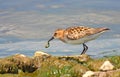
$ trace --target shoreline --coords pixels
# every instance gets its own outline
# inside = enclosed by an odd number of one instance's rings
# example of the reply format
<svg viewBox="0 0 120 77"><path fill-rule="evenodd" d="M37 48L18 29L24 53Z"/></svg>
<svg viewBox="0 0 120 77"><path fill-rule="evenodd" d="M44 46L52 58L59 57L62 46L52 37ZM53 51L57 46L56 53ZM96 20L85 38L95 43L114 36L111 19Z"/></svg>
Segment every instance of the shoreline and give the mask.
<svg viewBox="0 0 120 77"><path fill-rule="evenodd" d="M89 56L85 54L81 55L63 56L53 56L47 53L42 52L40 51L36 51L33 57L29 57L25 55L22 54L18 54L10 56L4 58L0 58L0 77L4 76L7 77L8 73L9 75L8 77L15 75L14 77L20 76L18 77L26 76L30 75L30 77L82 77L80 76L84 77L84 74L88 73L86 72L91 72L92 74L92 75L88 77L96 76L99 77L102 75L105 75L102 77L119 77L120 75L120 56L113 56L107 57L96 59L92 58ZM110 62L112 66L106 70L107 69L103 68L102 69L101 71L101 66L107 61L109 61ZM109 65L105 66L108 67Z"/></svg>

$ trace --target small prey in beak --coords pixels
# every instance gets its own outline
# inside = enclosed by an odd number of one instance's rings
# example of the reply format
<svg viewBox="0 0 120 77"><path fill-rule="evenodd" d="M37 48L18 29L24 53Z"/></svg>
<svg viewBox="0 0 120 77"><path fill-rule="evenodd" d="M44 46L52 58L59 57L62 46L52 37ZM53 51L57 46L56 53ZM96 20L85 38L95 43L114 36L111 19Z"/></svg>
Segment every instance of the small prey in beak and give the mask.
<svg viewBox="0 0 120 77"><path fill-rule="evenodd" d="M46 45L45 44L45 48L48 48L50 45L50 41L54 39L54 37L51 37L48 41Z"/></svg>

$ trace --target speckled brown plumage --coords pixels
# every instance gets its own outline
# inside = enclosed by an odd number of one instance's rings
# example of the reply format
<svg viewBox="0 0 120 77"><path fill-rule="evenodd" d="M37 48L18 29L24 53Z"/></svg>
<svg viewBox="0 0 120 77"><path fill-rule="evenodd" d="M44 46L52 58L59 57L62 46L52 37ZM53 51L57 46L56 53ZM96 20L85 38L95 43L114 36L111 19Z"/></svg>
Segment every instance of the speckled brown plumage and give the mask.
<svg viewBox="0 0 120 77"><path fill-rule="evenodd" d="M83 44L83 48L84 48L81 54L85 54L85 52L86 52L88 48L86 44L85 43L89 41L93 40L100 36L101 34L107 30L110 30L107 28L102 27L104 28L92 28L83 26L79 26L77 27L70 27L66 29L57 29L54 33L52 37L52 39L51 37L48 41L48 44L46 46L47 49L50 45L49 42L54 39L58 39L64 42L64 43L73 44L77 44L75 45L79 44Z"/></svg>
<svg viewBox="0 0 120 77"><path fill-rule="evenodd" d="M79 26L77 27L70 27L65 30L66 37L71 40L76 40L84 37L87 36L100 32L100 30L95 28L92 28L83 26Z"/></svg>

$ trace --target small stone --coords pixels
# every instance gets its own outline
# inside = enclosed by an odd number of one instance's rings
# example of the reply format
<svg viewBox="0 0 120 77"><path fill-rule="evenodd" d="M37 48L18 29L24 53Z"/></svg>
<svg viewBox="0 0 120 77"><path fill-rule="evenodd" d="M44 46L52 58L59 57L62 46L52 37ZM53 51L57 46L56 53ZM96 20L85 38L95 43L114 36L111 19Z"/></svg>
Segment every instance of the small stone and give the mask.
<svg viewBox="0 0 120 77"><path fill-rule="evenodd" d="M105 61L101 67L100 68L101 71L106 71L113 70L114 66L109 62L111 61Z"/></svg>
<svg viewBox="0 0 120 77"><path fill-rule="evenodd" d="M96 76L99 77L109 77L106 72L98 72L100 73Z"/></svg>
<svg viewBox="0 0 120 77"><path fill-rule="evenodd" d="M41 51L36 51L34 55L34 57L39 57L37 56L42 57L43 56L50 57L51 55Z"/></svg>
<svg viewBox="0 0 120 77"><path fill-rule="evenodd" d="M20 57L23 58L28 57L26 55L22 54L15 54L16 57Z"/></svg>
<svg viewBox="0 0 120 77"><path fill-rule="evenodd" d="M85 74L84 73L82 77L92 77L95 73L92 71L87 71Z"/></svg>
<svg viewBox="0 0 120 77"><path fill-rule="evenodd" d="M80 55L79 56L79 61L84 62L88 61L90 58L88 55L84 54Z"/></svg>

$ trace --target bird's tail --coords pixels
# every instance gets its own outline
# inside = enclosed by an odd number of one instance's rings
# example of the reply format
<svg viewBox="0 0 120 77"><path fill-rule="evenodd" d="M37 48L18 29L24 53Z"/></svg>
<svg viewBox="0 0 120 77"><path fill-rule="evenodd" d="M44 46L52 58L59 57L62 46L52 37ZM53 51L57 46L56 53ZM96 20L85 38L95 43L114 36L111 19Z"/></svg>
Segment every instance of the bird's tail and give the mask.
<svg viewBox="0 0 120 77"><path fill-rule="evenodd" d="M97 32L103 32L111 29L107 28L97 28Z"/></svg>

